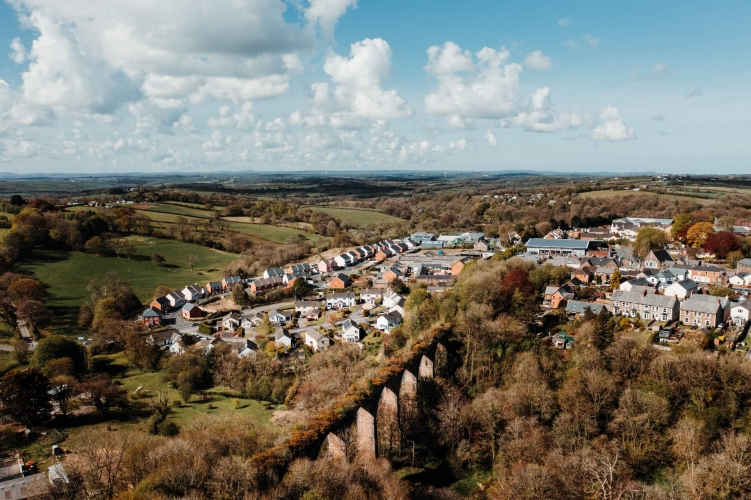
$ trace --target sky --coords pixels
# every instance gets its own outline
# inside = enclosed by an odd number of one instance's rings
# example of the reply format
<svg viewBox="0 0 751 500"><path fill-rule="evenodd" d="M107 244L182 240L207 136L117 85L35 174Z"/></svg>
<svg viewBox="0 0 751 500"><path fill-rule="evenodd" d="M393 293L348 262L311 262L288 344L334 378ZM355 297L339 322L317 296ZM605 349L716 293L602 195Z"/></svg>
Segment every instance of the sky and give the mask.
<svg viewBox="0 0 751 500"><path fill-rule="evenodd" d="M573 172L747 173L751 171L751 56L751 2L718 0L714 2L592 1L280 0L0 0L0 173L75 173L350 170L527 170Z"/></svg>

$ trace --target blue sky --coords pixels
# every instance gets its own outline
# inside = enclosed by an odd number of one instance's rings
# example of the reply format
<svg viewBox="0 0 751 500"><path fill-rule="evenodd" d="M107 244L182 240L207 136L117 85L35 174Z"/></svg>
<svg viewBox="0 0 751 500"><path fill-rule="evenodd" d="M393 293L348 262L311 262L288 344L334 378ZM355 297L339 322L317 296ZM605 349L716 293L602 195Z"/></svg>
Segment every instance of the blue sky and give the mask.
<svg viewBox="0 0 751 500"><path fill-rule="evenodd" d="M0 172L77 172L353 169L628 171L687 173L749 172L751 92L748 88L751 5L747 2L514 2L481 1L457 2L370 0L211 0L134 0L118 3L95 0L0 0L0 43L7 57L0 57Z"/></svg>

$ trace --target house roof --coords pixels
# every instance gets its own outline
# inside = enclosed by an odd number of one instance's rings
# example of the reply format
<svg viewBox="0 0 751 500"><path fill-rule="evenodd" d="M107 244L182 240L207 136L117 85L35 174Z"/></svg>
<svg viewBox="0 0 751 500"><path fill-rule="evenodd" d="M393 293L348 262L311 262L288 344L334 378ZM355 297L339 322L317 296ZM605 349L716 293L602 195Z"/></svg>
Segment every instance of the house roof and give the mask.
<svg viewBox="0 0 751 500"><path fill-rule="evenodd" d="M240 315L236 313L229 313L223 317L223 321L234 320L239 322L241 319Z"/></svg>
<svg viewBox="0 0 751 500"><path fill-rule="evenodd" d="M151 339L156 343L164 342L165 341L171 339L176 330L173 330L165 330L157 332L154 332L150 334Z"/></svg>
<svg viewBox="0 0 751 500"><path fill-rule="evenodd" d="M381 295L383 294L382 290L378 289L363 289L360 291L360 295Z"/></svg>
<svg viewBox="0 0 751 500"><path fill-rule="evenodd" d="M738 261L738 265L751 266L751 258L745 258Z"/></svg>
<svg viewBox="0 0 751 500"><path fill-rule="evenodd" d="M343 283L347 283L351 281L350 279L346 274L342 273L337 273L335 277L332 279L338 279L342 281Z"/></svg>
<svg viewBox="0 0 751 500"><path fill-rule="evenodd" d="M295 307L309 308L312 307L319 307L319 303L318 301L306 300L295 301Z"/></svg>
<svg viewBox="0 0 751 500"><path fill-rule="evenodd" d="M150 307L143 311L141 315L142 318L157 317L161 317L161 313L155 309L151 307Z"/></svg>
<svg viewBox="0 0 751 500"><path fill-rule="evenodd" d="M687 311L704 313L715 314L718 312L721 307L719 298L715 297L713 298L718 299L714 302L707 301L690 298L682 302L681 303L681 311Z"/></svg>
<svg viewBox="0 0 751 500"><path fill-rule="evenodd" d="M682 288L686 290L690 290L698 287L698 284L692 280L688 279L678 281L671 284L670 286L676 286Z"/></svg>
<svg viewBox="0 0 751 500"><path fill-rule="evenodd" d="M652 251L651 250L651 255L655 257L659 261L663 263L666 262L673 262L674 260L670 254L664 249L657 249Z"/></svg>
<svg viewBox="0 0 751 500"><path fill-rule="evenodd" d="M280 315L286 318L292 317L291 316L291 314L284 311L282 311L278 309L273 309L269 310L269 317L276 315Z"/></svg>
<svg viewBox="0 0 751 500"><path fill-rule="evenodd" d="M189 312L193 310L198 308L198 306L192 303L187 303L181 308L184 310L185 310Z"/></svg>
<svg viewBox="0 0 751 500"><path fill-rule="evenodd" d="M163 306L171 304L170 303L167 297L168 296L162 296L164 297L155 298L153 302L156 302Z"/></svg>
<svg viewBox="0 0 751 500"><path fill-rule="evenodd" d="M291 336L289 334L287 330L286 331L283 327L279 327L275 330L274 335L275 342L276 341L278 341L285 337L291 340Z"/></svg>
<svg viewBox="0 0 751 500"><path fill-rule="evenodd" d="M332 293L327 296L327 300L334 299L350 299L354 300L355 298L355 293L353 292L336 292Z"/></svg>
<svg viewBox="0 0 751 500"><path fill-rule="evenodd" d="M306 330L305 333L306 337L310 337L312 339L316 342L325 337L325 336L321 334L321 333L314 329L310 329L312 330Z"/></svg>
<svg viewBox="0 0 751 500"><path fill-rule="evenodd" d="M677 298L661 295L639 292L615 290L611 296L611 302L624 302L666 308L673 308L677 302Z"/></svg>
<svg viewBox="0 0 751 500"><path fill-rule="evenodd" d="M692 298L694 300L709 302L715 302L719 301L719 303L724 309L730 302L728 297L720 297L709 295L705 295L701 294L699 295L693 295Z"/></svg>
<svg viewBox="0 0 751 500"><path fill-rule="evenodd" d="M584 313L587 309L591 310L595 314L600 314L605 307L605 305L600 303L595 303L573 300L567 303L565 311L568 313L573 314L579 313L580 314Z"/></svg>

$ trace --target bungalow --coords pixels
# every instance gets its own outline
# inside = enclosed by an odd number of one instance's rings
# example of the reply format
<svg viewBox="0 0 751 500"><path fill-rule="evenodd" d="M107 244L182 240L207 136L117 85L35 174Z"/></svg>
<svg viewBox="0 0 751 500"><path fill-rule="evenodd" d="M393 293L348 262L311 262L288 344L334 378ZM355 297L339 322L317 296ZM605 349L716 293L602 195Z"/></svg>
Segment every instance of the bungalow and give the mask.
<svg viewBox="0 0 751 500"><path fill-rule="evenodd" d="M392 307L399 303L402 298L400 295L389 289L383 294L383 305L388 308Z"/></svg>
<svg viewBox="0 0 751 500"><path fill-rule="evenodd" d="M666 249L657 249L651 251L642 261L642 269L664 270L676 263L675 261Z"/></svg>
<svg viewBox="0 0 751 500"><path fill-rule="evenodd" d="M278 288L284 286L284 282L282 276L274 276L270 278L260 278L253 281L250 286L251 293L261 293Z"/></svg>
<svg viewBox="0 0 751 500"><path fill-rule="evenodd" d="M309 320L314 320L319 318L320 314L320 305L318 301L306 301L297 301L295 304L295 312L300 314L300 316L304 317Z"/></svg>
<svg viewBox="0 0 751 500"><path fill-rule="evenodd" d="M185 287L181 292L187 302L191 302L195 301L204 297L204 290L196 284L190 285Z"/></svg>
<svg viewBox="0 0 751 500"><path fill-rule="evenodd" d="M256 312L254 313L243 314L241 317L241 326L246 334L250 333L251 329L259 326L263 321L266 315L262 312Z"/></svg>
<svg viewBox="0 0 751 500"><path fill-rule="evenodd" d="M728 275L725 269L718 266L712 266L701 265L689 268L689 278L698 283L709 283L722 285L727 284Z"/></svg>
<svg viewBox="0 0 751 500"><path fill-rule="evenodd" d="M678 281L667 286L664 290L664 296L675 297L681 300L685 300L698 290L699 288L698 284L692 280L688 279L684 280Z"/></svg>
<svg viewBox="0 0 751 500"><path fill-rule="evenodd" d="M233 331L240 327L241 321L241 316L236 313L229 313L223 317L222 321L222 325L225 330L229 330Z"/></svg>
<svg viewBox="0 0 751 500"><path fill-rule="evenodd" d="M278 327L274 333L274 340L278 348L282 346L289 350L293 348L293 339L291 335L287 330L282 327Z"/></svg>
<svg viewBox="0 0 751 500"><path fill-rule="evenodd" d="M189 320L199 318L203 316L204 312L201 308L196 305L191 303L186 303L181 310L181 315L184 319Z"/></svg>
<svg viewBox="0 0 751 500"><path fill-rule="evenodd" d="M356 300L354 292L340 292L336 293L332 293L326 297L326 310L336 310L344 308L353 307L356 305Z"/></svg>
<svg viewBox="0 0 751 500"><path fill-rule="evenodd" d="M596 315L600 315L604 312L607 313L607 309L604 304L600 303L587 302L575 300L572 300L567 303L565 311L568 316L573 316L577 319L585 314L587 310Z"/></svg>
<svg viewBox="0 0 751 500"><path fill-rule="evenodd" d="M666 322L678 319L680 308L677 298L643 292L626 292L617 290L612 293L610 301L613 314L643 319L644 320L656 320Z"/></svg>
<svg viewBox="0 0 751 500"><path fill-rule="evenodd" d="M208 282L205 288L208 295L217 294L217 293L221 293L223 289L222 284L222 282L218 281L211 281L209 282Z"/></svg>
<svg viewBox="0 0 751 500"><path fill-rule="evenodd" d="M345 342L350 343L356 343L360 342L361 336L361 329L357 323L350 319L346 319L342 324L342 337Z"/></svg>
<svg viewBox="0 0 751 500"><path fill-rule="evenodd" d="M333 271L340 268L339 267L334 259L322 259L318 264L318 269L320 273L328 273Z"/></svg>
<svg viewBox="0 0 751 500"><path fill-rule="evenodd" d="M402 315L397 311L395 311L379 316L376 322L376 328L387 333L392 329L398 326L402 321Z"/></svg>
<svg viewBox="0 0 751 500"><path fill-rule="evenodd" d="M575 341L574 337L571 337L564 333L561 333L556 335L551 338L551 342L554 347L561 349L568 349L572 347Z"/></svg>
<svg viewBox="0 0 751 500"><path fill-rule="evenodd" d="M714 328L723 322L723 313L721 303L718 297L714 297L715 300L709 301L699 300L691 298L682 302L680 306L680 319L684 324Z"/></svg>
<svg viewBox="0 0 751 500"><path fill-rule="evenodd" d="M162 315L160 311L152 307L148 307L138 318L138 322L139 322L146 326L151 327L157 326L161 325L161 319Z"/></svg>
<svg viewBox="0 0 751 500"><path fill-rule="evenodd" d="M314 329L310 329L305 331L304 341L305 345L309 347L314 352L326 351L330 345L330 340L327 336L323 335Z"/></svg>
<svg viewBox="0 0 751 500"><path fill-rule="evenodd" d="M269 311L269 322L276 324L281 324L289 322L292 318L292 315L288 312L277 309L273 309Z"/></svg>
<svg viewBox="0 0 751 500"><path fill-rule="evenodd" d="M242 283L242 278L239 276L233 276L231 277L225 277L222 281L222 287L225 292L231 291L235 284Z"/></svg>
<svg viewBox="0 0 751 500"><path fill-rule="evenodd" d="M376 289L364 289L360 291L360 299L361 303L369 303L374 304L378 303L382 300L383 294L382 290Z"/></svg>
<svg viewBox="0 0 751 500"><path fill-rule="evenodd" d="M264 271L263 276L266 279L274 277L282 277L285 273L283 269L278 267L274 267L276 268L269 268Z"/></svg>
<svg viewBox="0 0 751 500"><path fill-rule="evenodd" d="M342 273L338 273L337 275L332 278L329 282L329 289L342 289L347 288L352 285L352 282L348 275Z"/></svg>
<svg viewBox="0 0 751 500"><path fill-rule="evenodd" d="M746 324L751 318L751 299L747 299L743 301L735 304L734 303L731 312L731 321L736 325L741 326Z"/></svg>
<svg viewBox="0 0 751 500"><path fill-rule="evenodd" d="M172 292L165 296L170 304L170 308L174 310L182 307L186 302L184 295L180 292Z"/></svg>
<svg viewBox="0 0 751 500"><path fill-rule="evenodd" d="M150 307L160 311L163 314L167 313L170 309L171 305L170 302L166 296L165 296L154 299L150 305Z"/></svg>

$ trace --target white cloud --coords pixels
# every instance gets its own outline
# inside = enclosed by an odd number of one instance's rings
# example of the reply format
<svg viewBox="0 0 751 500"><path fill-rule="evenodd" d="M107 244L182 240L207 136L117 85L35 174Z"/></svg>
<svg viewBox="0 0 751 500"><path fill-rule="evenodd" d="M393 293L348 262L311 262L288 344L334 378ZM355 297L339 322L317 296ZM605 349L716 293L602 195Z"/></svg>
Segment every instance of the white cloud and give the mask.
<svg viewBox="0 0 751 500"><path fill-rule="evenodd" d="M462 51L460 47L451 41L447 41L442 47L432 46L428 49L428 63L424 69L435 75L448 74L462 72L470 72L474 70L474 65L471 51L467 50Z"/></svg>
<svg viewBox="0 0 751 500"><path fill-rule="evenodd" d="M27 58L27 53L25 48L20 38L17 37L12 40L10 47L12 52L9 55L10 59L17 64L22 64Z"/></svg>
<svg viewBox="0 0 751 500"><path fill-rule="evenodd" d="M635 133L633 127L628 127L624 122L620 114L619 110L611 105L602 109L599 115L599 124L594 130L592 134L593 139L599 141L623 141L635 139Z"/></svg>
<svg viewBox="0 0 751 500"><path fill-rule="evenodd" d="M249 100L242 105L240 110L236 113L232 113L232 108L229 106L221 106L218 111L218 116L211 116L206 123L213 128L229 128L246 129L252 127L255 119L252 110L253 104Z"/></svg>
<svg viewBox="0 0 751 500"><path fill-rule="evenodd" d="M440 61L445 57L443 52L448 51L453 54L461 54L462 64L446 64L446 72L434 73L438 81L438 90L425 96L425 107L429 114L449 117L497 119L513 115L517 106L519 82L523 67L517 63L505 63L511 54L504 48L497 50L486 47L476 53L478 63L476 71L466 75L456 74L467 69L466 52L454 49L453 45L444 44L443 48L431 47L428 51L429 60ZM433 72L434 66L430 64L425 68ZM457 61L456 57L450 55L449 60Z"/></svg>
<svg viewBox="0 0 751 500"><path fill-rule="evenodd" d="M568 18L562 18L558 19L558 26L564 27L568 27L570 24L570 19Z"/></svg>
<svg viewBox="0 0 751 500"><path fill-rule="evenodd" d="M494 133L489 129L488 129L485 134L485 138L489 146L494 148L498 146L499 144L497 139Z"/></svg>
<svg viewBox="0 0 751 500"><path fill-rule="evenodd" d="M356 8L357 4L357 0L310 0L310 4L308 8L305 12L305 18L309 21L318 25L325 37L329 38L333 35L334 29L340 17L345 14L348 8Z"/></svg>
<svg viewBox="0 0 751 500"><path fill-rule="evenodd" d="M537 90L530 99L529 109L520 113L511 119L512 124L518 126L527 131L536 132L557 132L565 130L575 129L583 125L586 117L576 113L569 112L558 115L552 108L550 104L550 89L546 87Z"/></svg>
<svg viewBox="0 0 751 500"><path fill-rule="evenodd" d="M579 43L574 40L567 40L563 42L564 47L568 48L572 50L577 51L581 49L581 47Z"/></svg>
<svg viewBox="0 0 751 500"><path fill-rule="evenodd" d="M648 73L640 73L638 66L635 64L632 69L630 77L632 81L636 81L656 79L663 77L668 72L668 68L666 64L661 62L655 65Z"/></svg>
<svg viewBox="0 0 751 500"><path fill-rule="evenodd" d="M524 60L524 65L529 68L541 70L548 70L552 69L552 61L550 57L542 54L542 51L538 50L528 54Z"/></svg>
<svg viewBox="0 0 751 500"><path fill-rule="evenodd" d="M588 34L587 34L582 37L582 38L590 47L593 50L598 48L601 41L601 39Z"/></svg>
<svg viewBox="0 0 751 500"><path fill-rule="evenodd" d="M667 67L665 63L661 62L655 65L651 71L651 74L656 75L662 75L667 71Z"/></svg>

